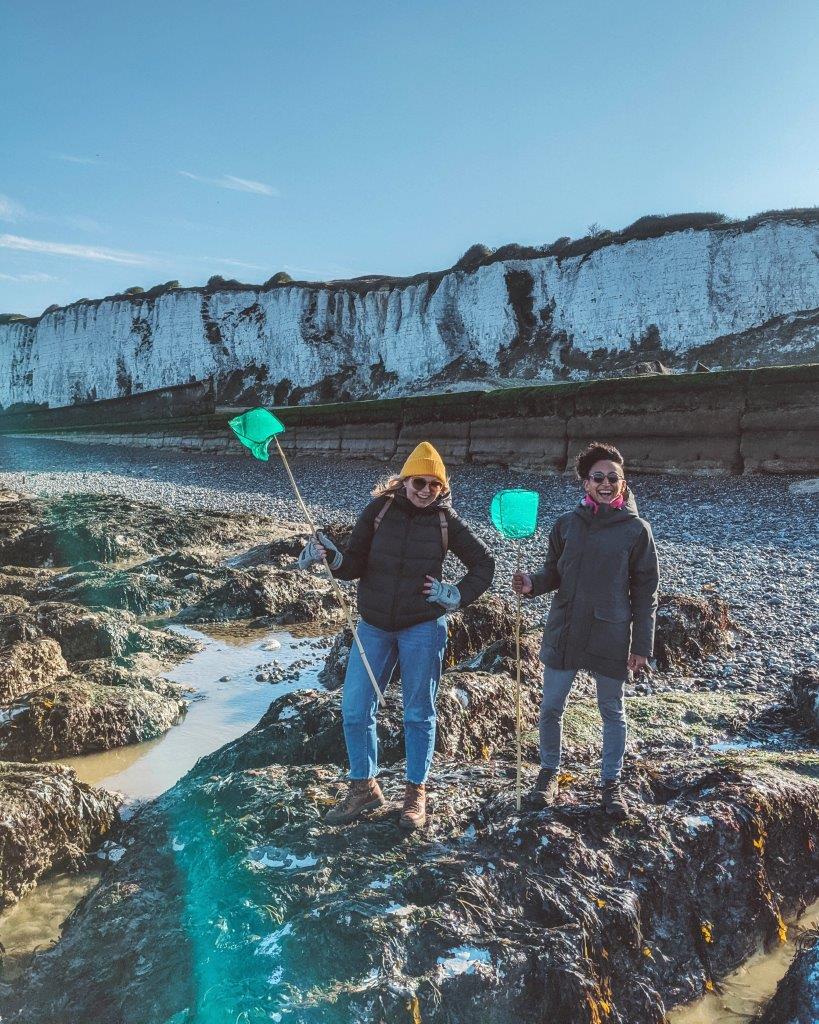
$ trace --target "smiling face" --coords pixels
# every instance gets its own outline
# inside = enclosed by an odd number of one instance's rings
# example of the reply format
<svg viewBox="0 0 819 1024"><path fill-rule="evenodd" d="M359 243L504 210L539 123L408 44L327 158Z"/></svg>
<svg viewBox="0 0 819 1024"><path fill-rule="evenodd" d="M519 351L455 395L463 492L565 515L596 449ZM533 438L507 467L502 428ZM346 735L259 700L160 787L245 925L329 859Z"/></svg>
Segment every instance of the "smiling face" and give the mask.
<svg viewBox="0 0 819 1024"><path fill-rule="evenodd" d="M584 492L598 504L609 504L620 495L624 493L626 484L623 474L623 467L618 463L608 460L600 460L591 467L588 477L583 481Z"/></svg>
<svg viewBox="0 0 819 1024"><path fill-rule="evenodd" d="M413 476L404 481L405 492L408 499L415 507L424 508L433 503L440 495L443 489L442 483L436 478L432 476Z"/></svg>

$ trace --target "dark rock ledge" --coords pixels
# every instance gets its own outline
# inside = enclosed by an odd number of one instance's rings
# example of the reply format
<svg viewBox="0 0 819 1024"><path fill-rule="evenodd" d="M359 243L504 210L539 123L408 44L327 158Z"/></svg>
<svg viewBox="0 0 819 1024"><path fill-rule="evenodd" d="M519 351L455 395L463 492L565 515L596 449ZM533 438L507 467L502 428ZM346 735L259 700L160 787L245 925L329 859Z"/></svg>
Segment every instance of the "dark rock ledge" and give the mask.
<svg viewBox="0 0 819 1024"><path fill-rule="evenodd" d="M309 1024L344 1022L553 1022L560 1024L661 1024L668 1006L693 998L745 959L760 939L776 943L788 916L819 895L819 763L814 755L745 751L729 756L675 751L630 767L633 814L616 826L601 814L593 771L573 764L558 805L553 810L514 812L512 758L469 761L461 751L436 763L431 824L423 833L405 838L396 828L397 805L348 828L328 829L320 821L342 783L339 766L310 763L321 745L306 714L288 716L281 700L272 706L303 742L289 747L291 764L277 764L271 746L264 764L259 740L271 722L202 762L171 791L139 813L125 831L126 853L72 916L57 947L37 957L25 981L0 995L0 1010L8 1022L30 1021L33 1006L38 1024L76 1024L90 1020L177 1023L226 1018ZM403 772L396 766L382 776L387 793L399 794Z"/></svg>

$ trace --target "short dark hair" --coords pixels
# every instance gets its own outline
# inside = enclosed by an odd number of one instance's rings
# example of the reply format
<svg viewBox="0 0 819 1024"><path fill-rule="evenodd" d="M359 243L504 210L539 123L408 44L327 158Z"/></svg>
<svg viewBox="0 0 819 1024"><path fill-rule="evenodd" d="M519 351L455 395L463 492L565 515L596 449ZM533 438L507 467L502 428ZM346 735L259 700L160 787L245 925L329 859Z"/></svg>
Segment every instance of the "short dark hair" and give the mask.
<svg viewBox="0 0 819 1024"><path fill-rule="evenodd" d="M599 461L606 460L614 462L624 467L624 460L622 455L616 447L606 442L590 442L575 458L575 468L578 478L582 480L586 479L594 464Z"/></svg>

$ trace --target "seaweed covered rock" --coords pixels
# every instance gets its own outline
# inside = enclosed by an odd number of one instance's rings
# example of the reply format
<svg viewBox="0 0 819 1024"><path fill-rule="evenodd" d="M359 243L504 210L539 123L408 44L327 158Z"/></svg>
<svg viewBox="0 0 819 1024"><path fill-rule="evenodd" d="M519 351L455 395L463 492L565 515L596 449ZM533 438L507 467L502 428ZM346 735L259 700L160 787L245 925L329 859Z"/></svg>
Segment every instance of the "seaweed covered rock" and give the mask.
<svg viewBox="0 0 819 1024"><path fill-rule="evenodd" d="M33 640L22 640L0 648L0 706L23 693L52 682L68 674L69 670L59 644L52 639L44 637Z"/></svg>
<svg viewBox="0 0 819 1024"><path fill-rule="evenodd" d="M0 758L18 761L38 761L110 749L155 738L174 725L185 711L186 703L178 692L158 692L143 685L138 676L129 684L109 685L70 675L63 680L22 695L0 710Z"/></svg>
<svg viewBox="0 0 819 1024"><path fill-rule="evenodd" d="M186 707L180 689L157 675L162 666L176 662L199 648L198 642L168 631L149 629L138 624L131 613L85 609L69 603L52 602L30 605L19 598L0 617L0 757L11 760L34 761L107 749L153 738L174 725Z"/></svg>
<svg viewBox="0 0 819 1024"><path fill-rule="evenodd" d="M757 1020L757 1024L815 1024L819 1019L819 932L815 929L800 938L797 954L784 978L780 982L773 997Z"/></svg>
<svg viewBox="0 0 819 1024"><path fill-rule="evenodd" d="M551 810L514 812L510 762L443 766L437 773L429 828L408 838L396 828L394 807L345 828L326 828L321 819L340 787L338 768L270 764L241 770L242 751L234 747L234 764L188 776L129 823L124 854L68 921L58 946L37 956L25 978L0 996L3 1020L20 1024L36 1006L38 1024L76 1024L89 1020L252 1019L259 1009L282 1024L348 1024L352 1021L519 1024L662 1024L669 1006L691 999L743 960L760 940L776 940L786 913L819 890L819 781L773 758L688 756L639 771L630 819L616 826L603 817L590 773L568 782L563 801ZM401 790L402 771L390 768L381 780L389 793Z"/></svg>
<svg viewBox="0 0 819 1024"><path fill-rule="evenodd" d="M27 599L38 599L51 584L55 574L55 570L44 568L31 568L6 565L0 568L0 596L7 600L9 596L17 596Z"/></svg>
<svg viewBox="0 0 819 1024"><path fill-rule="evenodd" d="M727 604L716 596L702 597L678 594L662 594L659 599L656 624L655 655L657 666L664 671L718 651L726 643L728 631L731 627Z"/></svg>
<svg viewBox="0 0 819 1024"><path fill-rule="evenodd" d="M44 602L36 604L27 604L0 616L0 648L21 641L30 641L46 636L57 642L66 661L72 662L103 658L126 664L135 654L149 654L161 664L172 664L196 650L198 646L194 641L166 630L150 629L139 624L133 614L124 611L92 610L66 602Z"/></svg>
<svg viewBox="0 0 819 1024"><path fill-rule="evenodd" d="M257 566L247 569L233 570L225 583L210 593L200 603L185 609L176 616L177 622L227 621L246 618L257 618L272 624L290 624L304 622L332 622L341 619L343 612L328 580L316 577L306 579L302 574L268 567Z"/></svg>
<svg viewBox="0 0 819 1024"><path fill-rule="evenodd" d="M353 641L353 634L349 626L345 626L341 632L335 637L326 658L325 663L319 674L319 680L328 690L333 690L342 686Z"/></svg>
<svg viewBox="0 0 819 1024"><path fill-rule="evenodd" d="M116 801L108 792L95 789L77 781L74 771L64 766L54 764L33 766L0 762L0 908L11 905L36 884L37 879L50 869L76 860L108 832L117 818Z"/></svg>
<svg viewBox="0 0 819 1024"><path fill-rule="evenodd" d="M165 615L201 601L206 594L220 586L230 577L232 571L220 565L215 557L196 553L172 552L123 569L113 569L100 564L86 563L56 577L37 592L37 597L63 600L95 608L125 609L140 615Z"/></svg>
<svg viewBox="0 0 819 1024"><path fill-rule="evenodd" d="M195 509L170 510L157 505L137 502L115 495L78 494L51 499L39 499L18 495L0 503L0 564L23 566L71 566L85 561L114 562L153 555L187 546L225 546L246 542L249 535L263 536L270 533L272 526L270 519Z"/></svg>
<svg viewBox="0 0 819 1024"><path fill-rule="evenodd" d="M801 671L794 676L791 682L791 698L800 720L811 735L819 742L819 670L807 668Z"/></svg>
<svg viewBox="0 0 819 1024"><path fill-rule="evenodd" d="M342 725L340 693L315 690L304 690L285 694L273 702L258 724L244 736L199 761L195 773L218 772L232 766L244 769L269 764L273 750L277 762L283 764L333 763L342 766L348 763ZM437 704L436 750L438 754L463 760L486 759L509 742L515 731L515 682L508 674L453 671L442 675ZM385 707L380 710L377 721L380 764L394 765L405 757L400 684L394 683L386 694ZM522 705L524 728L534 728L538 713L538 693L533 687L524 687Z"/></svg>

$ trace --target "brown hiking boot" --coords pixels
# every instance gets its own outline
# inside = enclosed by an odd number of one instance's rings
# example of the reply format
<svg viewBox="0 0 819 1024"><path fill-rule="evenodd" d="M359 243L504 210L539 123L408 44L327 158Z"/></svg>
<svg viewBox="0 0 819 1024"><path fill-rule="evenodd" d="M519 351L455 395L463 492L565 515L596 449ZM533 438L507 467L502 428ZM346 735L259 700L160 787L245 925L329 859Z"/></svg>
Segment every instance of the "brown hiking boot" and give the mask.
<svg viewBox="0 0 819 1024"><path fill-rule="evenodd" d="M530 800L539 807L545 807L553 805L558 794L559 787L558 782L558 771L550 768L541 768L536 782L530 794Z"/></svg>
<svg viewBox="0 0 819 1024"><path fill-rule="evenodd" d="M329 825L343 825L351 822L361 816L364 812L378 808L386 802L382 792L375 778L361 780L350 780L349 786L344 798L325 815L324 822Z"/></svg>
<svg viewBox="0 0 819 1024"><path fill-rule="evenodd" d="M407 781L405 792L403 811L399 821L399 828L409 831L421 828L426 824L426 789L424 784L414 784Z"/></svg>
<svg viewBox="0 0 819 1024"><path fill-rule="evenodd" d="M603 808L606 814L616 820L623 820L628 816L629 810L628 805L622 793L619 780L609 780L603 782L602 795L602 802Z"/></svg>

